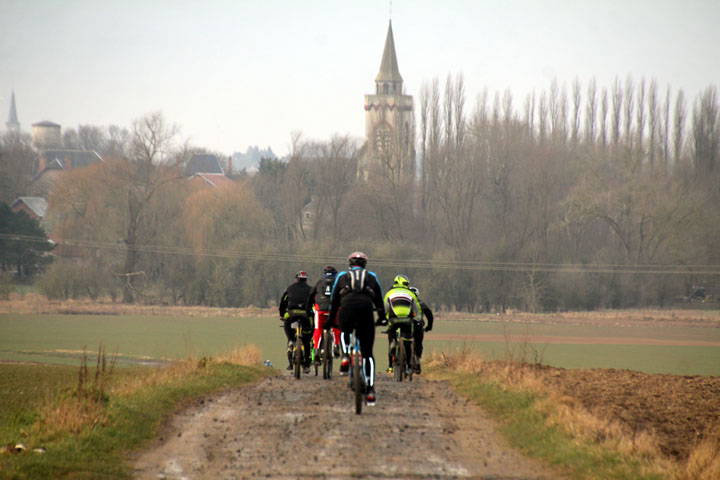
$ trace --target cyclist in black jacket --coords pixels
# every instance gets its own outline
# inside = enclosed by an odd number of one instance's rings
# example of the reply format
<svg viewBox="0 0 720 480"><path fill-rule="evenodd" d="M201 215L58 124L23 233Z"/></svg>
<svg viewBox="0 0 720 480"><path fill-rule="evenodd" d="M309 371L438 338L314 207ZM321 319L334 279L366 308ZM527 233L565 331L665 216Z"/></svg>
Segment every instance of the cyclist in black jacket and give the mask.
<svg viewBox="0 0 720 480"><path fill-rule="evenodd" d="M385 321L385 314L382 289L374 273L366 270L367 256L361 252L354 252L348 257L349 269L338 274L333 289L329 321L332 325L338 324L343 334L343 358L341 364L341 374L348 371L349 361L346 341L348 335L355 329L360 346L367 382L366 401L368 405L374 405L376 398L374 387L375 364L373 354L373 347L375 336L375 329L374 308L377 312L381 321Z"/></svg>
<svg viewBox="0 0 720 480"><path fill-rule="evenodd" d="M420 361L423 351L424 332L432 331L434 319L432 310L427 305L419 296L419 289L415 287L410 287L410 290L414 292L420 304L422 312L422 323L416 323L414 330L413 329L415 344L415 350L417 362L414 372L418 374L421 373ZM424 324L426 320L428 324Z"/></svg>
<svg viewBox="0 0 720 480"><path fill-rule="evenodd" d="M311 287L307 284L308 274L304 271L298 271L295 276L295 282L288 287L281 297L279 308L280 317L284 324L284 329L288 342L288 359L289 363L288 370L293 370L292 350L296 333L291 324L296 321L300 322L302 329L302 340L304 348L304 373L309 373L311 357L310 348L310 344L312 336L312 328L307 313L307 303L309 294Z"/></svg>

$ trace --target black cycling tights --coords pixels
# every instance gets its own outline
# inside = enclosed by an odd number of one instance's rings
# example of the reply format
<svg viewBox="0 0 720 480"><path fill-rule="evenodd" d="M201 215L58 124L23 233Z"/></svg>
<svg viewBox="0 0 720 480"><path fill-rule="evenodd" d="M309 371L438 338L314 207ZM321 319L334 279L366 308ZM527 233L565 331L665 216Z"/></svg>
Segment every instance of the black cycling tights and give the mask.
<svg viewBox="0 0 720 480"><path fill-rule="evenodd" d="M365 360L365 372L368 382L368 386L374 386L374 363L373 350L375 335L375 326L373 308L371 304L363 303L351 304L342 306L338 313L338 322L340 330L344 333L350 333L355 329L360 345L361 354Z"/></svg>

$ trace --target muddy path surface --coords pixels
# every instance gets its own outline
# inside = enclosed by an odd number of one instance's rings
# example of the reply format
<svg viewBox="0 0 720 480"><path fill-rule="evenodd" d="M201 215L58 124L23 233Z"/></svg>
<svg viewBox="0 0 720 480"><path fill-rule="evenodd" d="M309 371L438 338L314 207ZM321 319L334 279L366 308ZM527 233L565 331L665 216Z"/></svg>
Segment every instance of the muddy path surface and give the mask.
<svg viewBox="0 0 720 480"><path fill-rule="evenodd" d="M381 373L376 380L377 405L364 407L360 417L354 413L353 397L346 378L336 374L331 380L323 380L321 376L304 376L299 380L285 373L253 385L199 400L174 417L154 445L134 458L135 479L154 479L327 478L417 479L438 478L515 479L557 479L559 475L511 450L495 430L496 426L481 409L454 394L444 382L430 381L416 375L412 382L395 383L387 374Z"/></svg>

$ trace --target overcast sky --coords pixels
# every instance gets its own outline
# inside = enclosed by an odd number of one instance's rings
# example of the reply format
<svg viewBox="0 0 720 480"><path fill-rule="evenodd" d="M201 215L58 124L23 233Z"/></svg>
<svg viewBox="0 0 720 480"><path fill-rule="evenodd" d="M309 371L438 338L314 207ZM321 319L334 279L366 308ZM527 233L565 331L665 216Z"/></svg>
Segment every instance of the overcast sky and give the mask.
<svg viewBox="0 0 720 480"><path fill-rule="evenodd" d="M463 73L469 107L485 86L492 92L510 89L518 109L530 91L547 89L553 77L569 86L577 76L584 88L593 76L600 87L610 87L615 77L656 78L661 88L683 89L690 102L707 86L720 84L720 0L470 0L466 1L408 0L383 0L203 0L0 0L0 130L5 130L11 91L15 90L18 118L24 131L29 132L33 123L48 119L70 129L82 124L130 126L133 119L158 110L181 128L182 137L192 144L229 154L251 146L271 147L278 156L287 153L292 131L302 131L306 138L327 139L335 133L364 137L363 95L373 93L391 12L399 66L408 93L417 99L423 82Z"/></svg>

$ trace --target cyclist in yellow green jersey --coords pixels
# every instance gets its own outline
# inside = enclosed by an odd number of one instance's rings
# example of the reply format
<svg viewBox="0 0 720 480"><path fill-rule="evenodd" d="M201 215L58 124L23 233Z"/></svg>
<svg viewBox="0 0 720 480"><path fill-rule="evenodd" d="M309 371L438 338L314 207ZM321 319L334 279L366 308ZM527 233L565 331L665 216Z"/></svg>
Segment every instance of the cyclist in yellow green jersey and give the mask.
<svg viewBox="0 0 720 480"><path fill-rule="evenodd" d="M389 345L392 345L394 341L398 339L398 329L403 339L408 339L412 338L412 333L413 321L422 323L422 310L419 302L414 292L410 290L410 286L408 278L403 275L399 275L394 278L393 286L386 294L384 298L385 311L387 316L388 324L388 337ZM407 359L411 358L411 341L403 341ZM392 361L393 353L391 348L389 348L388 355L389 363L388 372L391 373L393 368Z"/></svg>

